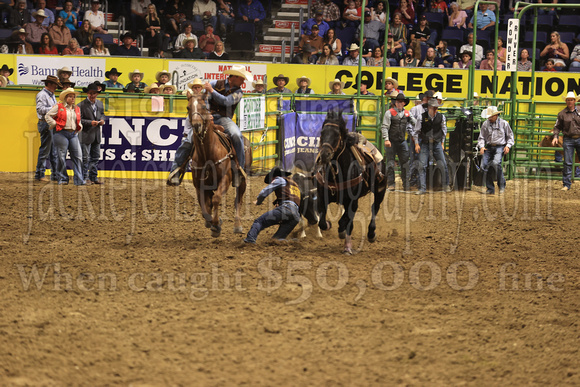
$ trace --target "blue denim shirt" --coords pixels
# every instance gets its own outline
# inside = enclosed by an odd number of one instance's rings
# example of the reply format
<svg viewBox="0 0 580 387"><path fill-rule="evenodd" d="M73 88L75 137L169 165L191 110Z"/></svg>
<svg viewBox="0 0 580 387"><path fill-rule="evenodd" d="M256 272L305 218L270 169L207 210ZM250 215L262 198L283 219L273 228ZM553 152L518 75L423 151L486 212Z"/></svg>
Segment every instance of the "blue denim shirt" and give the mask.
<svg viewBox="0 0 580 387"><path fill-rule="evenodd" d="M487 144L496 144L500 145L504 144L510 148L514 145L514 137L513 132L508 122L498 117L495 123L491 123L491 121L487 120L482 124L478 140L478 149L482 148Z"/></svg>
<svg viewBox="0 0 580 387"><path fill-rule="evenodd" d="M46 114L53 106L57 104L57 102L54 93L50 92L48 89L44 88L37 94L36 99L36 106L37 118L40 120L44 120Z"/></svg>

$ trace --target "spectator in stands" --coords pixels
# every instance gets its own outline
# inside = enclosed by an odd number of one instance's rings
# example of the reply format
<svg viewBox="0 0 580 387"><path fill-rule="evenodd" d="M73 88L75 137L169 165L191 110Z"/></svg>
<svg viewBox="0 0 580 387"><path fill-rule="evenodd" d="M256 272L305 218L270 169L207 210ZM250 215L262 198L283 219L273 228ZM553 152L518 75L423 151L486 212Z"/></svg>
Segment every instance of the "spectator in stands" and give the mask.
<svg viewBox="0 0 580 387"><path fill-rule="evenodd" d="M252 84L253 89L252 92L253 93L265 94L265 85L263 81L263 80L259 79L261 80L254 81Z"/></svg>
<svg viewBox="0 0 580 387"><path fill-rule="evenodd" d="M392 21L389 27L389 32L392 33L394 42L402 45L404 51L406 51L407 35L407 28L402 22L402 17L400 13L395 13L393 16Z"/></svg>
<svg viewBox="0 0 580 387"><path fill-rule="evenodd" d="M34 51L32 45L26 41L27 36L26 32L24 28L20 28L19 30L15 30L12 34L9 40L10 45L14 48L14 53L21 54L34 54Z"/></svg>
<svg viewBox="0 0 580 387"><path fill-rule="evenodd" d="M302 35L301 39L299 43L299 47L302 48L306 45L310 45L311 49L310 53L312 57L313 56L321 52L324 43L322 38L319 34L319 30L318 25L314 24L311 28L311 35ZM316 61L316 57L309 60L313 63Z"/></svg>
<svg viewBox="0 0 580 387"><path fill-rule="evenodd" d="M364 35L369 45L372 50L375 48L380 46L379 41L381 34L384 34L385 26L384 24L378 21L373 21L371 18L371 14L367 11L364 15ZM361 26L359 25L357 32L355 36L358 41L360 37Z"/></svg>
<svg viewBox="0 0 580 387"><path fill-rule="evenodd" d="M375 7L371 7L370 9L371 15L371 19L374 21L378 21L382 23L384 26L386 23L386 18L385 5L383 1L380 1L375 4Z"/></svg>
<svg viewBox="0 0 580 387"><path fill-rule="evenodd" d="M79 45L87 55L90 51L90 49L94 41L94 34L91 28L91 23L86 19L77 30L74 35L77 40Z"/></svg>
<svg viewBox="0 0 580 387"><path fill-rule="evenodd" d="M134 39L133 35L129 32L128 32L121 37L123 45L117 47L115 55L124 56L142 56L138 48L133 46Z"/></svg>
<svg viewBox="0 0 580 387"><path fill-rule="evenodd" d="M177 37L174 44L174 48L177 52L184 49L184 45L183 43L186 38L190 38L194 40L195 41L195 45L197 48L198 44L198 39L196 35L192 32L193 28L191 24L192 23L186 22L183 26L183 32L177 36Z"/></svg>
<svg viewBox="0 0 580 387"><path fill-rule="evenodd" d="M76 38L71 38L67 47L62 51L62 55L84 55L84 53L83 49L79 47L78 42Z"/></svg>
<svg viewBox="0 0 580 387"><path fill-rule="evenodd" d="M69 67L65 66L64 66L57 71L57 76L59 80L60 83L63 87L59 87L59 89L66 89L63 84L69 84L73 83L70 79L72 75L72 71Z"/></svg>
<svg viewBox="0 0 580 387"><path fill-rule="evenodd" d="M440 68L444 68L443 60L441 58L437 57L435 50L433 47L429 47L426 53L425 58L419 67Z"/></svg>
<svg viewBox="0 0 580 387"><path fill-rule="evenodd" d="M180 34L180 25L186 21L186 14L182 4L181 0L169 0L164 10L163 15L165 19L165 23L171 27L167 29L170 31L171 35L176 36ZM183 47L179 48L182 49Z"/></svg>
<svg viewBox="0 0 580 387"><path fill-rule="evenodd" d="M104 44L103 39L99 36L97 36L94 40L92 47L90 49L90 55L93 56L110 56L110 54L109 50Z"/></svg>
<svg viewBox="0 0 580 387"><path fill-rule="evenodd" d="M553 31L550 36L551 43L545 47L540 54L540 58L541 57L548 59L553 59L556 67L565 67L566 65L565 61L569 59L570 57L569 49L567 45L561 42L560 35L557 31Z"/></svg>
<svg viewBox="0 0 580 387"><path fill-rule="evenodd" d="M473 33L469 33L467 39L467 44L461 46L459 52L460 54L466 51L472 52L473 46ZM474 59L476 68L479 67L480 62L483 58L483 47L480 45L476 44L476 48L475 57Z"/></svg>
<svg viewBox="0 0 580 387"><path fill-rule="evenodd" d="M403 45L394 41L392 33L388 33L387 41L383 49L387 50L387 57L389 62L387 65L393 66L397 66L400 61L403 57Z"/></svg>
<svg viewBox="0 0 580 387"><path fill-rule="evenodd" d="M494 50L488 50L486 53L486 59L481 62L479 69L484 70L492 70L497 69L498 71L502 70L502 65L501 60L500 62L498 58L496 61L494 57L495 55Z"/></svg>
<svg viewBox="0 0 580 387"><path fill-rule="evenodd" d="M297 82L298 88L294 93L297 94L315 94L314 89L313 91L310 87L311 83L311 79L306 76L302 76L302 77L296 79L296 84Z"/></svg>
<svg viewBox="0 0 580 387"><path fill-rule="evenodd" d="M335 79L329 83L330 92L327 94L334 95L346 95L343 91L345 84L338 79Z"/></svg>
<svg viewBox="0 0 580 387"><path fill-rule="evenodd" d="M44 0L38 0L37 3L37 9L32 12L31 22L35 22L36 20L34 16L34 13L41 10L43 11L45 15L45 19L43 20L42 25L48 28L55 22L55 15L50 9L46 8L46 1Z"/></svg>
<svg viewBox="0 0 580 387"><path fill-rule="evenodd" d="M212 1L208 0L195 0L192 11L193 15L193 22L203 22L206 27L209 23L214 29L216 24L217 18L217 10L216 3Z"/></svg>
<svg viewBox="0 0 580 387"><path fill-rule="evenodd" d="M109 79L102 83L108 88L119 89L123 89L123 85L117 81L119 77L123 73L119 72L118 72L116 68L112 68L110 71L106 71L105 73L105 77Z"/></svg>
<svg viewBox="0 0 580 387"><path fill-rule="evenodd" d="M229 56L227 52L225 52L224 45L225 44L221 41L217 41L215 45L215 50L209 55L208 59L213 60L229 60Z"/></svg>
<svg viewBox="0 0 580 387"><path fill-rule="evenodd" d="M145 93L148 94L160 94L160 88L158 84L156 83L152 83L151 85L145 88Z"/></svg>
<svg viewBox="0 0 580 387"><path fill-rule="evenodd" d="M206 34L202 35L199 40L199 46L207 56L215 49L215 43L222 40L218 36L213 33L214 27L209 23L205 28Z"/></svg>
<svg viewBox="0 0 580 387"><path fill-rule="evenodd" d="M419 62L419 60L415 57L415 53L413 48L409 47L406 51L405 57L400 60L400 67L417 67Z"/></svg>
<svg viewBox="0 0 580 387"><path fill-rule="evenodd" d="M343 12L343 19L346 21L342 25L343 27L350 26L354 27L358 26L361 19L361 12L357 9L354 1L349 1L346 7Z"/></svg>
<svg viewBox="0 0 580 387"><path fill-rule="evenodd" d="M54 42L60 50L67 46L71 38L72 38L70 30L66 26L62 17L58 16L56 19L55 24L50 28L49 33Z"/></svg>
<svg viewBox="0 0 580 387"><path fill-rule="evenodd" d="M131 26L132 31L139 31L145 29L145 17L147 14L147 9L151 2L150 0L131 0L131 22L132 28Z"/></svg>
<svg viewBox="0 0 580 387"><path fill-rule="evenodd" d="M167 95L172 95L177 93L177 89L175 85L172 85L171 83L167 83L161 86L160 87L161 93Z"/></svg>
<svg viewBox="0 0 580 387"><path fill-rule="evenodd" d="M336 37L335 29L334 28L330 28L327 32L323 40L323 43L331 46L331 50L337 58L342 56L342 43L340 39Z"/></svg>
<svg viewBox="0 0 580 387"><path fill-rule="evenodd" d="M443 40L441 40L437 46L436 49L436 53L437 57L441 59L445 67L448 68L452 67L453 63L454 63L454 59L453 55L449 51L447 42Z"/></svg>
<svg viewBox="0 0 580 387"><path fill-rule="evenodd" d="M171 73L168 72L170 71L164 70L157 72L155 76L157 85L161 87L162 86L165 84L170 82L171 77Z"/></svg>
<svg viewBox="0 0 580 387"><path fill-rule="evenodd" d="M317 11L322 11L322 19L328 24L330 28L334 28L339 22L341 15L339 7L331 0L317 0L313 6L313 12L315 15Z"/></svg>
<svg viewBox="0 0 580 387"><path fill-rule="evenodd" d="M99 10L100 4L100 0L91 0L91 9L84 14L84 21L89 21L90 23L91 30L96 33L105 34L109 32L105 28L105 17L103 12Z"/></svg>
<svg viewBox="0 0 580 387"><path fill-rule="evenodd" d="M319 57L316 63L316 64L327 65L339 65L339 61L337 57L333 54L332 48L329 44L325 44L323 47L322 52Z"/></svg>
<svg viewBox="0 0 580 387"><path fill-rule="evenodd" d="M239 15L243 21L249 23L253 23L255 27L256 38L259 43L263 43L263 22L266 17L266 13L261 2L258 0L245 0L245 4L240 4L239 9ZM321 35L323 34L321 31Z"/></svg>
<svg viewBox="0 0 580 387"><path fill-rule="evenodd" d="M218 19L219 32L224 35L228 32L230 28L235 22L235 17L234 8L231 2L222 0L215 0L217 4L217 21Z"/></svg>
<svg viewBox="0 0 580 387"><path fill-rule="evenodd" d="M312 27L316 25L318 27L320 36L324 36L329 29L329 25L323 20L323 16L322 11L318 10L316 13L315 17L308 19L302 26L302 35L311 35L312 31Z"/></svg>
<svg viewBox="0 0 580 387"><path fill-rule="evenodd" d="M145 91L147 84L141 81L144 77L144 73L139 71L140 70L136 69L131 72L129 72L128 76L131 82L126 85L124 89L125 92L131 92L140 93Z"/></svg>
<svg viewBox="0 0 580 387"><path fill-rule="evenodd" d="M425 16L423 14L419 19L418 23L412 30L410 38L411 43L415 49L417 54L417 49L420 53L420 45L427 45L427 41L429 40L431 33L428 22Z"/></svg>
<svg viewBox="0 0 580 387"><path fill-rule="evenodd" d="M161 20L158 15L156 6L154 4L150 4L147 9L147 14L145 18L146 28L144 36L144 46L148 48L150 57L164 57L164 51L166 51L170 35L166 34L161 24Z"/></svg>
<svg viewBox="0 0 580 387"><path fill-rule="evenodd" d="M368 91L368 87L371 85L369 81L364 80L360 82L360 94L366 96L374 96L375 94L371 92Z"/></svg>
<svg viewBox="0 0 580 387"><path fill-rule="evenodd" d="M506 57L507 51L505 47L505 42L503 38L502 37L498 37L498 60L503 64L501 65L505 65L506 61Z"/></svg>
<svg viewBox="0 0 580 387"><path fill-rule="evenodd" d="M186 38L183 42L185 47L179 52L179 57L186 59L205 59L206 57L202 50L197 47L197 40L192 38ZM222 43L221 41L217 43Z"/></svg>
<svg viewBox="0 0 580 387"><path fill-rule="evenodd" d="M9 77L13 74L14 70L13 68L10 68L5 64L4 63L0 69L0 75L4 76L7 80L7 85L14 85L14 82L9 79Z"/></svg>
<svg viewBox="0 0 580 387"><path fill-rule="evenodd" d="M317 54L317 49L314 48L308 43L299 48L299 52L292 58L291 63L296 64L312 64L316 63L317 57L316 52Z"/></svg>
<svg viewBox="0 0 580 387"><path fill-rule="evenodd" d="M43 10L33 12L35 13L32 15L36 17L36 21L34 22L27 23L25 28L27 35L27 41L32 44L37 46L40 45L42 35L48 32L48 27L43 26L43 22L46 16Z"/></svg>
<svg viewBox="0 0 580 387"><path fill-rule="evenodd" d="M359 62L359 47L356 43L352 43L348 51L348 55L344 60L342 64L346 66L358 66ZM366 62L364 58L360 58L361 61L363 66L365 66Z"/></svg>
<svg viewBox="0 0 580 387"><path fill-rule="evenodd" d="M445 13L448 17L449 13L447 3L443 0L431 0L430 3L429 7L428 12L433 13Z"/></svg>
<svg viewBox="0 0 580 387"><path fill-rule="evenodd" d="M472 55L470 51L465 51L459 55L459 59L458 61L453 63L453 68L462 69L467 69L470 67L471 63Z"/></svg>
<svg viewBox="0 0 580 387"><path fill-rule="evenodd" d="M288 83L289 82L289 78L284 76L285 75L281 74L278 76L273 78L273 81L276 86L277 87L272 88L267 91L267 93L291 93L293 92L289 89L285 87Z"/></svg>
<svg viewBox="0 0 580 387"><path fill-rule="evenodd" d="M476 0L457 0L457 1L459 8L463 10L469 15L473 14L473 10L475 6L476 2Z"/></svg>
<svg viewBox="0 0 580 387"><path fill-rule="evenodd" d="M18 0L11 12L10 17L8 24L9 27L22 27L24 28L27 24L31 22L31 16L27 8L26 0Z"/></svg>
<svg viewBox="0 0 580 387"><path fill-rule="evenodd" d="M573 50L570 56L570 70L575 69L580 69L580 44L577 44L573 49Z"/></svg>
<svg viewBox="0 0 580 387"><path fill-rule="evenodd" d="M554 61L553 59L547 59L545 63L545 69L544 67L543 71L551 72L555 72L556 71Z"/></svg>
<svg viewBox="0 0 580 387"><path fill-rule="evenodd" d="M448 20L448 26L455 28L462 29L466 28L466 24L467 14L464 10L462 10L457 2L452 2L450 5L450 9L451 9Z"/></svg>
<svg viewBox="0 0 580 387"><path fill-rule="evenodd" d="M58 55L58 50L52 39L48 33L44 33L41 38L41 40L39 50L39 54L52 55Z"/></svg>
<svg viewBox="0 0 580 387"><path fill-rule="evenodd" d="M369 66L382 67L383 65L383 51L380 47L376 47L373 51L373 55L366 60L366 65ZM390 66L389 60L388 62L387 60L386 65L386 66Z"/></svg>
<svg viewBox="0 0 580 387"><path fill-rule="evenodd" d="M395 11L395 13L399 13L401 16L401 22L406 25L415 23L415 12L412 3L411 3L407 0L400 0L399 5L399 6Z"/></svg>
<svg viewBox="0 0 580 387"><path fill-rule="evenodd" d="M531 71L532 63L529 59L529 53L527 49L522 49L520 53L520 60L518 61L517 70L520 71Z"/></svg>
<svg viewBox="0 0 580 387"><path fill-rule="evenodd" d="M477 29L480 30L492 29L495 25L496 21L495 13L488 10L488 4L480 4L480 8L477 12ZM468 28L473 29L474 16L472 17L468 25Z"/></svg>
<svg viewBox="0 0 580 387"><path fill-rule="evenodd" d="M72 1L68 0L64 2L64 9L59 12L59 16L63 18L65 24L69 29L72 32L76 31L78 14L74 9L73 11L73 6Z"/></svg>

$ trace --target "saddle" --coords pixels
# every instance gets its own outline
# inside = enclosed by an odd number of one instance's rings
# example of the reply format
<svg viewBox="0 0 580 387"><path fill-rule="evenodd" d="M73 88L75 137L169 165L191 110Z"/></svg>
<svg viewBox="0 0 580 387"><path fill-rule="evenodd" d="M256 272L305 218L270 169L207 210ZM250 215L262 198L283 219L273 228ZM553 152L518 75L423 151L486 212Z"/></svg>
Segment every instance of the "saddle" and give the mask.
<svg viewBox="0 0 580 387"><path fill-rule="evenodd" d="M383 156L376 147L365 138L362 134L358 133L348 133L348 136L356 140L356 144L350 148L357 159L363 168L364 167L369 164L373 163L377 165L383 160Z"/></svg>

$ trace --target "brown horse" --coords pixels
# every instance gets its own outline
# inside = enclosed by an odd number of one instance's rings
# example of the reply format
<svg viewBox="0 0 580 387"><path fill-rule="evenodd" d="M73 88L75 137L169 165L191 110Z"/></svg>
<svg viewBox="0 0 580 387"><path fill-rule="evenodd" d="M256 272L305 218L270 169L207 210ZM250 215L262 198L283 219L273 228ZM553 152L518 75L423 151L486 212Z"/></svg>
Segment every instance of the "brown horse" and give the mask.
<svg viewBox="0 0 580 387"><path fill-rule="evenodd" d="M221 233L221 221L219 217L219 211L222 198L226 193L232 181L232 163L236 162L236 156L227 136L223 132L223 127L214 124L212 116L206 106L205 99L199 95L189 95L188 108L188 114L193 130L193 142L194 148L192 158L192 168L193 181L206 226L211 229L211 236L218 237ZM246 181L244 176L236 189L234 233L243 233L240 215L240 204L246 189ZM251 148L248 141L244 137L246 156L246 171L251 166L252 158Z"/></svg>

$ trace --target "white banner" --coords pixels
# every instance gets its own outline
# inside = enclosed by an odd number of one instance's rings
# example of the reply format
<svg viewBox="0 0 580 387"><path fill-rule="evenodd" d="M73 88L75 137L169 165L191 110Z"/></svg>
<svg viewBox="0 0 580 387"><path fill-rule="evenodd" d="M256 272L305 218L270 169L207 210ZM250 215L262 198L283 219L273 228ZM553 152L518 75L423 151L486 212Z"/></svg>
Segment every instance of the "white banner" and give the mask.
<svg viewBox="0 0 580 387"><path fill-rule="evenodd" d="M240 125L239 126L241 131L260 129L265 127L265 117L266 107L265 96L264 95L257 97L248 97L242 99L238 107L239 108L238 112Z"/></svg>
<svg viewBox="0 0 580 387"><path fill-rule="evenodd" d="M103 80L105 77L106 60L94 58L58 57L26 56L17 56L17 81L18 85L45 85L42 81L49 75L57 76L57 71L61 68L67 66L72 70L71 81L76 83L75 87L84 87L96 80Z"/></svg>
<svg viewBox="0 0 580 387"><path fill-rule="evenodd" d="M227 70L233 65L243 65L252 73L254 80L265 80L267 69L266 64L253 64L231 63L225 64L217 62L204 62L182 61L170 61L168 70L172 75L171 83L176 86L178 90L185 90L188 83L192 82L194 78L199 78L203 81L209 81L225 79L228 77L223 75L223 71ZM242 86L243 92L251 92L253 89L251 82L246 81Z"/></svg>
<svg viewBox="0 0 580 387"><path fill-rule="evenodd" d="M506 71L517 71L518 57L519 22L519 19L513 19L513 18L508 21L507 37L506 50Z"/></svg>

